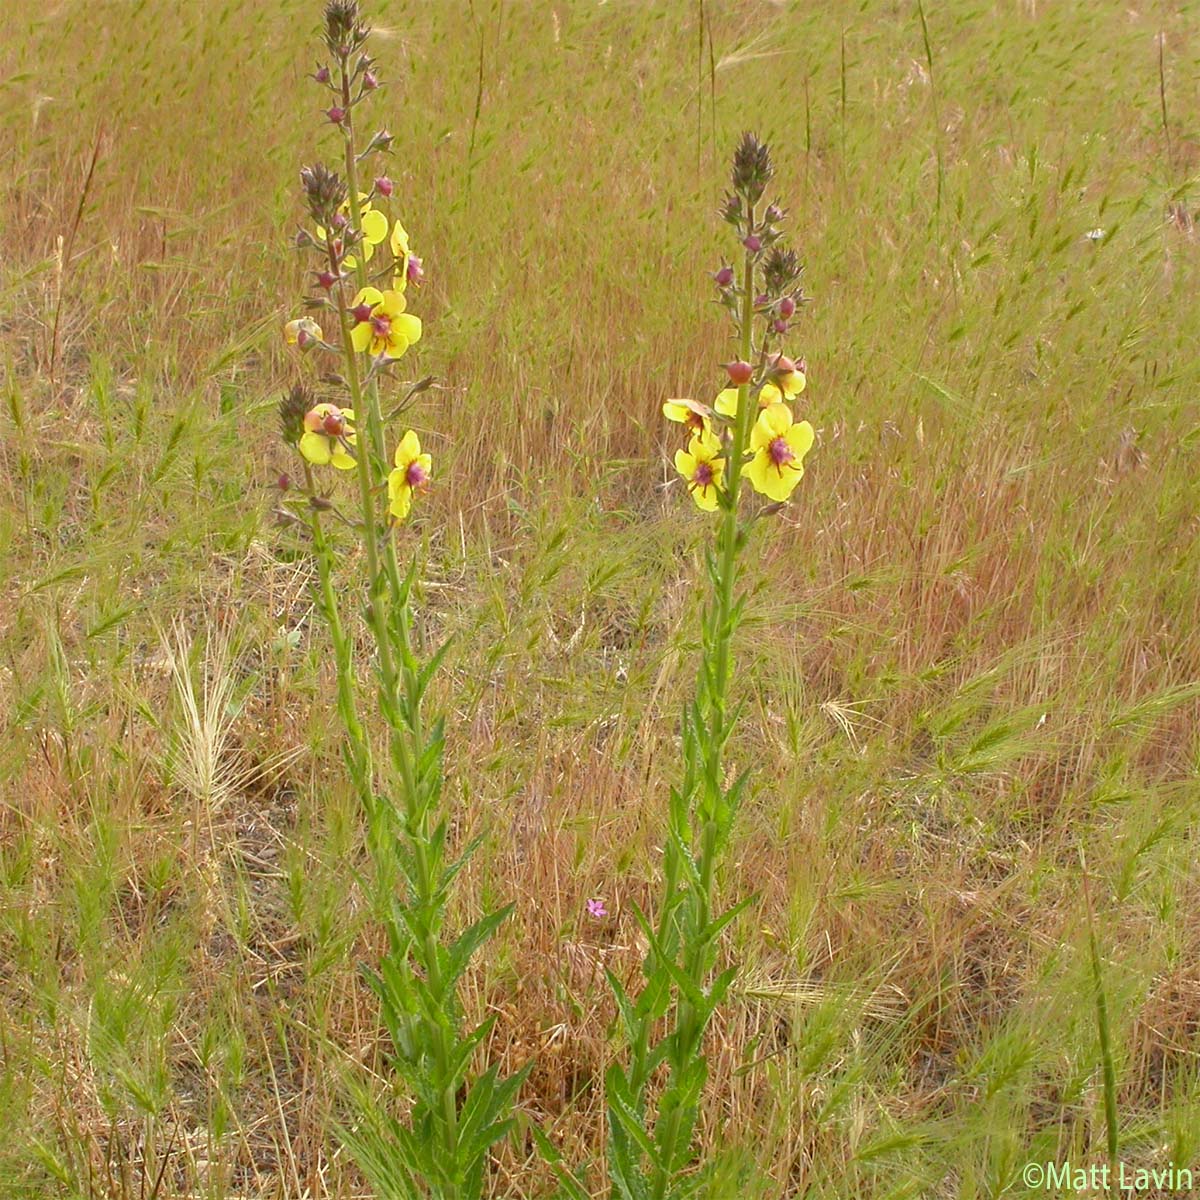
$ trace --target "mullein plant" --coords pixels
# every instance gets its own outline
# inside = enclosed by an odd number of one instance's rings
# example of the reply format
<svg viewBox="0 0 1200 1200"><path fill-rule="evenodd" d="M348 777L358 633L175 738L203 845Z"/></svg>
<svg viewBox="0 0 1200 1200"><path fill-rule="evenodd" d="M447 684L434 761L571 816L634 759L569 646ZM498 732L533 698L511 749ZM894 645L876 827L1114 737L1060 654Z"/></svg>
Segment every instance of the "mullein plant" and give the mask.
<svg viewBox="0 0 1200 1200"><path fill-rule="evenodd" d="M356 0L332 0L323 12L327 59L311 76L328 97L324 114L339 146L337 167L317 163L300 171L309 223L297 234L296 245L313 263L305 314L285 324L284 339L316 367L311 384L296 385L280 405L284 439L299 455L299 478L281 477L281 511L309 526L319 579L319 599L336 665L344 763L363 810L378 913L386 929L387 947L378 966L364 969L390 1038L388 1058L404 1120L378 1107L360 1091L356 1117L340 1132L370 1180L386 1200L474 1200L482 1195L490 1147L507 1132L520 1076L501 1079L496 1068L473 1072L474 1053L491 1029L492 1019L467 1028L457 989L473 955L507 918L512 906L490 913L453 937L446 923L451 887L476 843L452 857L448 845L449 812L443 796L443 721L426 721L421 702L446 646L422 663L413 650L412 622L418 551L403 529L413 505L430 484L433 463L410 428L392 446L381 399L389 391L405 392L387 416L389 421L407 408L428 381L405 387L394 378L396 365L422 336L422 320L408 311L408 300L424 275L392 207L396 185L369 168L393 141L386 131L360 137L364 104L382 87ZM353 655L356 593L375 648L374 670L381 736L373 738ZM359 587L344 590L335 582L337 542L357 534L364 546L365 574ZM345 512L334 482L341 473L356 480L355 511Z"/></svg>
<svg viewBox="0 0 1200 1200"><path fill-rule="evenodd" d="M747 770L731 777L726 753L737 724L739 707L732 703L733 645L746 600L739 588L742 556L754 521L783 509L801 479L815 433L807 420L796 421L793 408L805 386L805 364L784 353L793 321L803 302L798 255L783 244L783 209L763 199L773 172L768 146L746 133L734 153L731 188L720 214L737 231L742 251L740 265L723 264L714 275L719 301L731 319L737 351L724 368L727 380L710 405L685 398L666 401L663 416L683 427L686 443L674 453L674 465L692 501L714 521L706 552L707 598L701 628L701 661L695 695L682 714L682 778L671 794L663 852L662 894L654 919L634 908L648 945L642 966L643 986L635 997L611 971L608 977L617 1002L624 1051L607 1071L608 1167L615 1200L672 1200L704 1193L717 1163L699 1161L695 1130L708 1071L704 1032L737 974L736 965L718 969L720 933L755 897L748 897L721 912L715 909L717 875L748 780ZM544 1136L538 1138L571 1200L588 1196Z"/></svg>

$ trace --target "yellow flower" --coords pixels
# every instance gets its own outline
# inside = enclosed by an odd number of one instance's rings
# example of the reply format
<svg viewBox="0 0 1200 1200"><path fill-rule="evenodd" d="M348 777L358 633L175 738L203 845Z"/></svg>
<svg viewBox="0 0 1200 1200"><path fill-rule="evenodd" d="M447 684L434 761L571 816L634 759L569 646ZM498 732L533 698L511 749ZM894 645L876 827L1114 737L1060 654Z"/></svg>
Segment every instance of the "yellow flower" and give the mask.
<svg viewBox="0 0 1200 1200"><path fill-rule="evenodd" d="M730 419L736 418L737 413L739 389L735 387L727 387L718 393L713 406L716 412Z"/></svg>
<svg viewBox="0 0 1200 1200"><path fill-rule="evenodd" d="M298 345L302 351L307 351L315 344L323 341L323 334L319 325L310 318L300 318L287 322L284 327L285 342L289 345Z"/></svg>
<svg viewBox="0 0 1200 1200"><path fill-rule="evenodd" d="M369 262L373 256L375 246L382 243L388 236L388 220L384 213L372 208L368 194L359 192L361 230L364 262ZM356 269L357 261L353 255L346 255L343 261L344 266L351 270ZM324 244L328 233L323 227L317 226L316 233L318 240ZM339 213L347 217L351 214L348 199L339 206Z"/></svg>
<svg viewBox="0 0 1200 1200"><path fill-rule="evenodd" d="M421 452L419 440L415 432L409 430L400 441L394 456L395 467L388 475L389 510L398 521L403 521L409 513L414 491L422 490L427 487L431 471L431 455Z"/></svg>
<svg viewBox="0 0 1200 1200"><path fill-rule="evenodd" d="M356 444L356 436L349 422L354 421L355 415L352 409L340 409L331 403L319 403L304 416L304 432L299 443L300 452L307 461L316 465L331 465L344 470L353 469L356 464L355 458L348 451L347 446Z"/></svg>
<svg viewBox="0 0 1200 1200"><path fill-rule="evenodd" d="M770 387L774 397L770 403L778 402L785 398L793 399L803 391L806 385L805 364L802 358L798 363L782 354L776 354L771 361L772 372L774 383L764 386L763 393Z"/></svg>
<svg viewBox="0 0 1200 1200"><path fill-rule="evenodd" d="M394 272L393 289L402 292L406 289L408 282L408 269L410 250L408 234L398 219L393 226L389 243L393 258L393 268Z"/></svg>
<svg viewBox="0 0 1200 1200"><path fill-rule="evenodd" d="M679 398L666 401L662 407L663 414L668 420L683 424L696 436L712 432L711 417L711 409L688 398Z"/></svg>
<svg viewBox="0 0 1200 1200"><path fill-rule="evenodd" d="M755 489L773 501L787 501L804 473L803 458L814 443L814 431L808 421L794 423L789 409L783 403L775 403L761 412L751 432L751 450L755 455L746 468L746 473Z"/></svg>
<svg viewBox="0 0 1200 1200"><path fill-rule="evenodd" d="M419 318L405 312L406 303L403 294L397 291L382 292L372 287L365 287L355 298L352 314L356 322L351 332L352 343L356 352L368 351L371 355L397 359L403 356L411 344L419 340L422 332L422 324Z"/></svg>
<svg viewBox="0 0 1200 1200"><path fill-rule="evenodd" d="M676 452L674 462L676 469L687 482L688 488L698 506L704 511L714 511L718 505L718 492L721 488L725 461L720 455L721 444L715 435L708 433L692 438L686 451L681 449Z"/></svg>

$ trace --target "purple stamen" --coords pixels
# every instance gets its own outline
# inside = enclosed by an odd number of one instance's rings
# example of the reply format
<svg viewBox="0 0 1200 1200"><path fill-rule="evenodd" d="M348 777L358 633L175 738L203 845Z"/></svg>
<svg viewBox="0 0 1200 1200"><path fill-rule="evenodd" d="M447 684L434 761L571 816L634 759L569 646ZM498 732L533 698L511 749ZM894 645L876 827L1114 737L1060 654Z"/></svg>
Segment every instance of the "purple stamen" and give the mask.
<svg viewBox="0 0 1200 1200"><path fill-rule="evenodd" d="M413 461L409 465L406 471L405 478L406 483L412 488L416 489L424 485L428 479L428 474L424 468L419 462Z"/></svg>
<svg viewBox="0 0 1200 1200"><path fill-rule="evenodd" d="M712 465L708 461L697 465L696 469L693 476L693 483L703 489L712 485L714 477L714 473Z"/></svg>
<svg viewBox="0 0 1200 1200"><path fill-rule="evenodd" d="M785 437L781 436L774 439L769 445L768 452L773 465L782 472L783 466L791 462L795 456Z"/></svg>

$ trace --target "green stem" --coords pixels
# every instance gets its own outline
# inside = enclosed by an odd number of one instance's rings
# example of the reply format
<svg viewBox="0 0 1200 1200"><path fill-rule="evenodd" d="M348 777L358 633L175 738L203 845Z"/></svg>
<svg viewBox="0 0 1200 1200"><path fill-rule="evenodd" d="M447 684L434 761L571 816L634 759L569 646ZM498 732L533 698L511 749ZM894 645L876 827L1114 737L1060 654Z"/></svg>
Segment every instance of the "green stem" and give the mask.
<svg viewBox="0 0 1200 1200"><path fill-rule="evenodd" d="M416 864L416 886L411 900L423 915L424 937L418 942L420 959L432 992L445 1002L439 935L440 917L434 902L440 871L431 847L429 805L421 795L415 767L424 745L407 604L397 613L383 612L384 580L393 605L405 593L392 536L384 539L381 556L376 524L370 458L386 465L386 449L377 380L371 375L364 390L352 341L344 285L340 283L341 321L348 381L356 412L365 410L369 452L358 455L360 491L367 537L371 598L369 615L379 652L383 692L389 718L392 759L403 783L406 815L405 827ZM452 1081L450 1031L439 1021L433 1034L433 1055L441 1088L443 1139L450 1170L457 1170L459 1156L457 1099ZM341 61L342 96L345 113L345 168L352 227L362 229L348 63ZM357 247L355 272L359 289L367 285L365 245ZM393 629L399 638L400 668L393 655ZM456 1181L445 1196L452 1200L460 1194ZM401 703L401 673L408 704Z"/></svg>
<svg viewBox="0 0 1200 1200"><path fill-rule="evenodd" d="M369 741L357 714L354 691L353 647L342 622L333 581L333 556L323 528L318 509L310 508L310 521L315 547L322 598L333 644L337 675L338 709L349 738L354 781L370 817L374 812L374 799L371 786L372 772ZM305 460L304 468L309 496L316 493L311 467Z"/></svg>
<svg viewBox="0 0 1200 1200"><path fill-rule="evenodd" d="M684 971L701 991L706 981L708 955L704 935L710 920L717 852L722 839L719 821L719 794L722 778L722 750L727 734L728 688L732 670L731 647L733 632L732 623L741 535L738 520L742 462L753 420L749 382L739 386L737 416L734 423L725 474L726 504L718 541L719 565L716 604L709 610L704 652L715 654L711 686L700 685L707 694L709 726L705 738L706 769L699 785L704 793L696 815L701 819L698 861L700 885L691 889L689 917L685 926ZM705 1025L690 1000L679 997L675 1024L676 1044L670 1059L673 1081L699 1053ZM672 1177L672 1167L684 1112L678 1107L671 1111L662 1141L662 1169L657 1172L652 1193L654 1200L665 1200ZM753 347L754 257L748 250L745 254L740 328L742 361L750 362ZM677 854L671 855L666 883L670 897L678 883ZM750 207L749 228L753 230L754 210ZM689 830L676 830L677 836L688 837Z"/></svg>

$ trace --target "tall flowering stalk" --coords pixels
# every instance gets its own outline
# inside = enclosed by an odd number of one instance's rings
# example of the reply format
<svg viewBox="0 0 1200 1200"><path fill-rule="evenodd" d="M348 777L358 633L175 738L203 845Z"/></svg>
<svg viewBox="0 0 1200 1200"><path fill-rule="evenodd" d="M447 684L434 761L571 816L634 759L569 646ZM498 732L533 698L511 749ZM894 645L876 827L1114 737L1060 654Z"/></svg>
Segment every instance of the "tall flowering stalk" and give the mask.
<svg viewBox="0 0 1200 1200"><path fill-rule="evenodd" d="M414 653L411 634L413 592L418 566L415 551L402 571L396 533L431 480L432 462L412 429L402 435L390 456L380 394L394 382L393 367L422 336L422 322L406 308L409 289L423 280L422 263L410 251L408 233L389 210L396 185L383 173L366 182L370 159L388 150L393 139L384 131L362 140L357 127L362 105L382 86L366 47L370 29L360 20L357 0L332 0L324 11L324 39L329 58L312 77L330 96L325 116L341 141L338 168L318 163L300 172L311 226L300 230L296 243L314 262L306 315L286 323L285 339L302 353L323 360L319 397L306 385L297 385L280 406L284 437L301 456L303 482L297 489L286 476L280 486L301 492L306 504L284 510L310 526L325 617L336 663L338 711L345 733L343 756L366 819L380 915L389 945L378 966L365 971L390 1036L390 1065L407 1093L407 1116L403 1122L360 1095L359 1116L342 1135L372 1182L387 1200L475 1200L482 1195L488 1150L508 1130L519 1076L501 1080L495 1067L472 1076L472 1059L495 1019L464 1029L457 986L473 955L508 916L511 906L492 912L453 938L446 927L447 897L474 845L451 861L447 851L449 815L442 797L444 722L426 722L421 705L445 646L423 664ZM386 732L384 748L376 745L363 715L348 618L335 580L335 534L324 522L331 516L363 538L366 563L362 612L376 649L376 699ZM347 517L323 486L329 469L355 475L358 513ZM403 410L422 388L416 383L394 411Z"/></svg>
<svg viewBox="0 0 1200 1200"><path fill-rule="evenodd" d="M805 387L804 366L785 355L783 343L802 300L798 257L782 245L782 209L762 201L773 171L767 146L746 133L734 154L731 188L722 215L737 231L742 247L740 270L725 264L714 275L721 303L732 318L738 356L724 366L729 380L710 406L691 400L668 400L663 415L684 427L687 444L675 453L674 464L698 508L715 514L714 538L706 553L708 596L702 624L702 657L695 694L682 718L682 778L671 794L663 858L662 894L656 920L636 912L649 946L643 965L644 985L635 999L611 972L627 1053L609 1069L606 1081L610 1137L607 1155L613 1195L621 1200L673 1200L698 1193L708 1174L697 1158L694 1133L708 1070L703 1035L735 976L735 965L718 971L719 936L753 896L721 912L714 911L716 876L747 781L747 771L730 780L726 753L739 713L729 700L734 672L732 647L745 602L738 589L742 556L752 522L785 504L803 475L803 461L814 440L811 424L795 420L791 406ZM585 1193L561 1165L558 1172L569 1194L581 1199Z"/></svg>

